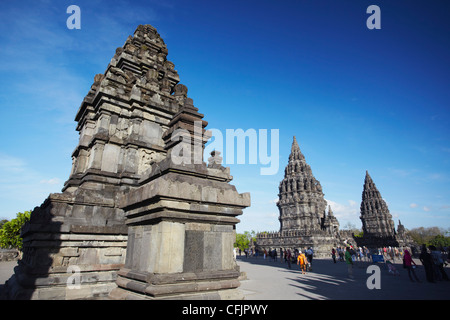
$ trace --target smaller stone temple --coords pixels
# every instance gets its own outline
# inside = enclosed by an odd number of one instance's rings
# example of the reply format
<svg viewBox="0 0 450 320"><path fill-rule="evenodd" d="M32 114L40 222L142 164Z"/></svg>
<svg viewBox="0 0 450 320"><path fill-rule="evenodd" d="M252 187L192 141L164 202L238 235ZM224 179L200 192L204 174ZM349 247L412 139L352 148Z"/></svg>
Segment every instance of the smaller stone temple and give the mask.
<svg viewBox="0 0 450 320"><path fill-rule="evenodd" d="M390 246L395 247L403 246L410 243L411 241L407 235L404 227L399 220L398 231L395 230L395 225L386 203L383 199L380 193L367 170L366 173L362 195L362 199L360 208L363 233L363 237L354 237L358 246L376 247L375 248Z"/></svg>
<svg viewBox="0 0 450 320"><path fill-rule="evenodd" d="M297 248L312 247L315 251L316 256L329 256L332 247L335 247L341 243L339 228L339 222L333 214L330 205L326 212L327 205L320 182L315 178L310 167L300 149L296 139L294 136L288 163L285 169L285 175L279 186L279 200L277 203L279 210L280 232L260 233L257 236L257 246L260 250L275 248Z"/></svg>

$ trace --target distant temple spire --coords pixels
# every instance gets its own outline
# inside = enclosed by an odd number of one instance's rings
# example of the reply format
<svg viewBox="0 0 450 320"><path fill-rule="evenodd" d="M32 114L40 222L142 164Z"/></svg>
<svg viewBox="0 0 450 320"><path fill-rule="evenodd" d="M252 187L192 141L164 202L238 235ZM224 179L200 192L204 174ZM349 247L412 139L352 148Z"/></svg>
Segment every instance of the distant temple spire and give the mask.
<svg viewBox="0 0 450 320"><path fill-rule="evenodd" d="M294 160L304 160L305 158L301 151L295 136L293 138L293 142L291 148L291 153L289 157L289 161Z"/></svg>
<svg viewBox="0 0 450 320"><path fill-rule="evenodd" d="M328 214L329 216L333 216L333 212L330 205L328 207Z"/></svg>
<svg viewBox="0 0 450 320"><path fill-rule="evenodd" d="M364 234L368 236L383 237L390 237L395 235L395 228L393 220L386 203L382 198L380 193L367 170L366 172L362 196L362 200L360 208L361 212L361 216L360 217L362 221Z"/></svg>
<svg viewBox="0 0 450 320"><path fill-rule="evenodd" d="M309 165L307 164L304 156L301 152L296 137L294 136L288 163L285 169L285 175L279 186L279 200L277 204L279 208L280 214L279 218L280 222L280 231L303 230L320 230L323 216L325 215L326 203L320 182L316 180Z"/></svg>

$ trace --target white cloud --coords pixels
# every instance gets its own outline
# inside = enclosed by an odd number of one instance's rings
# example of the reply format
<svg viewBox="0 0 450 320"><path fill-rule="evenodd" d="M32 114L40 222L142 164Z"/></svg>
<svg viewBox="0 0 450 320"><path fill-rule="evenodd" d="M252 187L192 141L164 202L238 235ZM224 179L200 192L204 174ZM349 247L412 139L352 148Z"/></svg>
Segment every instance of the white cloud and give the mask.
<svg viewBox="0 0 450 320"><path fill-rule="evenodd" d="M54 185L59 184L61 181L61 179L57 178L51 178L53 179L46 180L44 179L40 181L41 184L45 184Z"/></svg>
<svg viewBox="0 0 450 320"><path fill-rule="evenodd" d="M423 210L427 212L431 211L431 208L427 206L425 206L424 205Z"/></svg>
<svg viewBox="0 0 450 320"><path fill-rule="evenodd" d="M415 208L418 207L418 204L414 203L412 203L408 206L411 208Z"/></svg>
<svg viewBox="0 0 450 320"><path fill-rule="evenodd" d="M338 220L340 219L349 220L354 220L359 218L359 209L357 205L357 202L353 200L348 200L348 204L343 204L330 200L324 199L327 201L328 205L330 205L334 215L335 215Z"/></svg>

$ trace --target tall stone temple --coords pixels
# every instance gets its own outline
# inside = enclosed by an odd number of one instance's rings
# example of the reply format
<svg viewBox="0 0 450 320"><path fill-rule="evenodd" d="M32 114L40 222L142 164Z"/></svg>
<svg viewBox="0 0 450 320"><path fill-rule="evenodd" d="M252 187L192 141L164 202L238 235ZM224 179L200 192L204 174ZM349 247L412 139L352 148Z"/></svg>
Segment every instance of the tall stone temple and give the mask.
<svg viewBox="0 0 450 320"><path fill-rule="evenodd" d="M320 182L315 178L310 167L306 162L305 158L300 149L295 137L294 136L288 163L285 169L284 179L280 182L279 189L279 200L277 203L279 210L280 232L268 233L259 233L257 236L257 247L260 249L314 247L317 256L329 256L332 247L336 247L340 242L339 224L330 207L326 210L327 205Z"/></svg>
<svg viewBox="0 0 450 320"><path fill-rule="evenodd" d="M407 236L404 227L399 220L398 231L395 230L395 225L386 203L383 199L380 193L368 172L366 171L362 195L362 199L360 209L360 218L362 222L363 238L355 237L356 242L359 246L378 247L390 246L395 247L402 246L410 244L411 240Z"/></svg>
<svg viewBox="0 0 450 320"><path fill-rule="evenodd" d="M180 79L173 63L167 60L168 48L154 27L140 24L136 30L115 53L103 74L97 74L75 117L80 142L72 154L72 171L61 192L49 195L42 205L33 210L30 221L23 229L23 257L19 262L14 275L6 282L6 294L9 299L89 299L107 297L114 299L214 299L243 298L238 289L240 272L233 258L233 247L237 218L250 203L249 193L239 194L234 186L229 183L232 179L229 169L222 166L219 154L213 152L208 165L202 161L204 145L208 139L207 124L187 94L187 87L179 83Z"/></svg>
<svg viewBox="0 0 450 320"><path fill-rule="evenodd" d="M386 204L367 171L362 194L361 215L363 237L357 237L347 230L339 230L339 223L329 205L326 211L326 203L320 182L315 178L300 149L294 136L288 163L285 169L285 175L279 186L279 200L277 204L279 211L280 228L278 232L262 232L257 235L256 246L259 250L284 248L297 249L302 249L306 247L312 247L315 251L316 256L323 257L329 257L332 247L344 246L348 243L374 248L388 246L398 247L399 246L412 245L412 239L408 237L404 227L399 220L398 231L396 231L392 217Z"/></svg>

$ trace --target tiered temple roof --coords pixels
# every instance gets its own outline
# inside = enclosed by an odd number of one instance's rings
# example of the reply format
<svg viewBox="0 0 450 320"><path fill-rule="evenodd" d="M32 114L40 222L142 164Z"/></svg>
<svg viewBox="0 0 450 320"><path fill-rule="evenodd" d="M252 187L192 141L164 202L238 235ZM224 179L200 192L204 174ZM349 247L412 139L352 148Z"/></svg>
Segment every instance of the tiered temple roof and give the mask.
<svg viewBox="0 0 450 320"><path fill-rule="evenodd" d="M360 217L363 225L363 231L366 236L387 237L394 236L395 230L394 222L387 206L371 177L366 170L366 173L362 195L362 200L360 209L361 213Z"/></svg>

